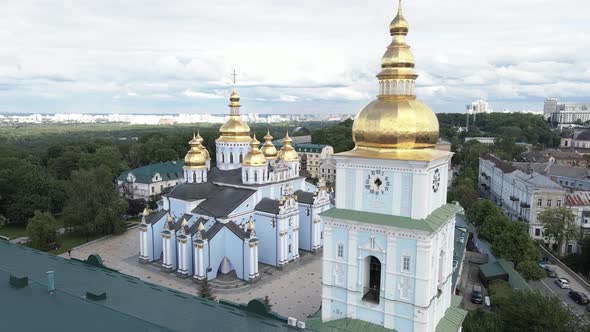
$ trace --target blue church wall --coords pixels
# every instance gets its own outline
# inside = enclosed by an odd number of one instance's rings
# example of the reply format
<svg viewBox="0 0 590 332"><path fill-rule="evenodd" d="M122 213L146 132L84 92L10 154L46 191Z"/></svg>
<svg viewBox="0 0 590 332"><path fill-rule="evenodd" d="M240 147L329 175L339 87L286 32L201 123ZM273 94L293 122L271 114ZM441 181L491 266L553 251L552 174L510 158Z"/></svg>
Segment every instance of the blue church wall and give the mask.
<svg viewBox="0 0 590 332"><path fill-rule="evenodd" d="M184 202L174 199L170 199L170 210L169 210L174 217L178 218L185 214L186 210L186 202Z"/></svg>
<svg viewBox="0 0 590 332"><path fill-rule="evenodd" d="M395 271L401 274L401 276L408 276L409 285L411 290L415 289L416 260L416 240L412 239L396 238L397 251L396 264ZM411 291L408 298L401 298L401 290L397 289L395 292L395 300L406 302L415 303L415 291ZM410 256L410 272L402 272L402 257L406 255Z"/></svg>
<svg viewBox="0 0 590 332"><path fill-rule="evenodd" d="M329 250L331 254L327 257L331 257L335 259L341 259L337 257L337 248L338 244L343 244L344 248L343 255L344 257L342 258L344 262L348 261L348 243L349 245L348 236L348 229L344 229L332 228L332 240L333 246L330 248L324 248L325 252Z"/></svg>
<svg viewBox="0 0 590 332"><path fill-rule="evenodd" d="M397 316L394 316L394 328L398 331L413 331L413 325L414 307L408 304L396 302L394 305L394 312Z"/></svg>
<svg viewBox="0 0 590 332"><path fill-rule="evenodd" d="M345 176L345 186L347 189L346 202L346 206L350 209L354 209L356 197L359 194L356 181L355 180L355 170L350 169L346 169L344 172Z"/></svg>
<svg viewBox="0 0 590 332"><path fill-rule="evenodd" d="M287 248L287 257L288 261L290 261L294 259L295 252L293 242L293 227L289 227L288 232L288 234L286 234L288 241ZM291 217L294 218L296 217ZM288 249L290 248L291 250Z"/></svg>
<svg viewBox="0 0 590 332"><path fill-rule="evenodd" d="M311 238L312 216L311 207L308 205L299 203L299 245L300 249L308 251L312 250ZM308 217L307 213L307 209L311 209Z"/></svg>
<svg viewBox="0 0 590 332"><path fill-rule="evenodd" d="M331 304L331 309L334 314L340 316L340 317L344 317L346 316L346 312L347 294L345 289L332 288L331 291L332 298L338 300L334 300Z"/></svg>
<svg viewBox="0 0 590 332"><path fill-rule="evenodd" d="M360 320L371 322L375 324L383 326L384 320L384 305L383 300L378 304L368 304L365 306L356 306L356 318ZM402 329L396 331L407 331Z"/></svg>
<svg viewBox="0 0 590 332"><path fill-rule="evenodd" d="M248 262L244 261L247 253L243 249L243 245L244 241L236 236L228 229L224 227L223 229L219 231L213 239L209 239L210 253L210 264L211 270L206 274L209 280L216 278L219 269L224 257L228 258L239 279L248 278L244 274L244 267Z"/></svg>
<svg viewBox="0 0 590 332"><path fill-rule="evenodd" d="M393 214L393 200L394 182L394 174L391 172L384 172L380 176L383 182L383 188L387 188L381 193L377 194L373 194L368 191L366 187L370 181L369 178L375 170L365 170L362 174L362 182L355 181L355 192L358 195L362 195L361 209L375 213L388 214ZM351 171L353 178L356 178L356 170ZM387 182L389 182L389 186L385 186Z"/></svg>
<svg viewBox="0 0 590 332"><path fill-rule="evenodd" d="M152 253L149 254L153 256L152 259L155 261L162 258L163 246L163 242L161 233L163 230L166 218L167 217L163 217L163 218L152 225L152 227L148 227L148 230L151 230L151 234L148 234L148 243L152 243Z"/></svg>
<svg viewBox="0 0 590 332"><path fill-rule="evenodd" d="M277 257L277 253L278 249L277 244L277 235L278 237L276 226L272 227L272 217L265 215L255 214L255 221L257 238L259 238L259 245L258 256L259 262L274 266L278 266Z"/></svg>
<svg viewBox="0 0 590 332"><path fill-rule="evenodd" d="M413 175L411 174L402 174L401 181L401 186L400 209L400 216L411 217L412 201L412 195L413 189L412 191Z"/></svg>

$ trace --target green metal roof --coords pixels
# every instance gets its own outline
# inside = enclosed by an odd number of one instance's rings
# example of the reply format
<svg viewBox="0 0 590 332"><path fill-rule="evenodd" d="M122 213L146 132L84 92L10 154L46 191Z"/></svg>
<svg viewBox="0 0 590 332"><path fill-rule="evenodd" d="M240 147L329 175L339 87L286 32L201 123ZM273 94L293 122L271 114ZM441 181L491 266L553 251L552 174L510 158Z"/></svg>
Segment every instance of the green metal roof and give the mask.
<svg viewBox="0 0 590 332"><path fill-rule="evenodd" d="M445 315L443 317L439 322L436 327L436 332L457 332L460 330L464 320L468 312L466 310L459 308L463 297L459 296L453 295L451 299L451 306L445 311Z"/></svg>
<svg viewBox="0 0 590 332"><path fill-rule="evenodd" d="M483 264L479 266L479 269L483 275L487 278L495 277L497 276L506 275L507 273L498 262L493 262L489 263Z"/></svg>
<svg viewBox="0 0 590 332"><path fill-rule="evenodd" d="M171 161L149 165L126 171L122 173L118 176L117 180L121 181L125 181L129 173L133 173L136 178L136 182L140 183L144 183L148 184L153 182L152 180L153 176L157 173L161 176L163 181L175 180L183 177L184 173L183 169L184 161L180 160L175 161Z"/></svg>
<svg viewBox="0 0 590 332"><path fill-rule="evenodd" d="M367 322L355 319L345 318L327 322L322 322L320 317L316 317L306 321L306 328L313 331L330 332L387 332L395 332L395 330L385 328L381 326Z"/></svg>
<svg viewBox="0 0 590 332"><path fill-rule="evenodd" d="M0 311L2 315L0 326L7 331L151 331L214 331L232 331L238 328L244 331L290 331L285 318L272 313L259 314L247 309L243 306L223 301L219 303L202 299L194 296L144 281L131 276L87 264L79 261L71 260L0 240ZM29 282L28 286L18 289L9 285L9 275L28 278ZM46 271L54 271L56 290L51 296L47 291ZM85 298L88 291L98 294L106 292L106 299L95 301Z"/></svg>
<svg viewBox="0 0 590 332"><path fill-rule="evenodd" d="M302 143L292 143L293 148L298 152L320 153L321 153L322 149L327 146L324 144ZM283 146L283 142L277 142L275 143L273 142L276 148L279 149Z"/></svg>
<svg viewBox="0 0 590 332"><path fill-rule="evenodd" d="M321 213L321 216L326 217L374 224L423 231L430 233L434 233L450 220L455 214L463 210L461 206L453 204L446 204L433 211L426 219L414 219L407 217L360 211L334 208Z"/></svg>

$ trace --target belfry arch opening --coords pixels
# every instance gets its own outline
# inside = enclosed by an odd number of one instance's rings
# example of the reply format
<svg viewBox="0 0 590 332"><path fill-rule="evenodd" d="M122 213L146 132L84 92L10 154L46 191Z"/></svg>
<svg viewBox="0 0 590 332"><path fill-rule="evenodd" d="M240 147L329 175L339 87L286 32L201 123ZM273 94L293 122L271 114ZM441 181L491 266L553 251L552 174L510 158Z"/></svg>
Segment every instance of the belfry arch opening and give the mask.
<svg viewBox="0 0 590 332"><path fill-rule="evenodd" d="M364 267L365 277L363 283L363 296L362 300L365 301L378 304L380 301L381 277L381 263L379 259L374 256L367 256L364 260Z"/></svg>

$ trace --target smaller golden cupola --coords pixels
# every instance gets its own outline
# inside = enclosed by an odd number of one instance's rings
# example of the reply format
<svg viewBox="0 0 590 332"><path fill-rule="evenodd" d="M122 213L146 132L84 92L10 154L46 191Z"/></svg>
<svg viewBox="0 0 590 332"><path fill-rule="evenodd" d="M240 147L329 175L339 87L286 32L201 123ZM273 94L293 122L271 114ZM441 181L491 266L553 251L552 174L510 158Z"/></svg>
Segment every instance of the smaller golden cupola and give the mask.
<svg viewBox="0 0 590 332"><path fill-rule="evenodd" d="M288 130L285 137L283 140L283 146L279 152L277 158L286 162L297 161L299 160L298 154L292 146L292 139L289 137Z"/></svg>
<svg viewBox="0 0 590 332"><path fill-rule="evenodd" d="M200 147L199 147L201 151L205 154L206 158L207 159L211 159L210 154L204 145L202 144L204 140L200 135L200 132L197 132L197 134L196 139L199 141Z"/></svg>
<svg viewBox="0 0 590 332"><path fill-rule="evenodd" d="M278 151L272 142L273 138L270 134L269 130L267 130L267 134L263 137L265 142L262 147L262 151L267 160L273 160L277 158Z"/></svg>
<svg viewBox="0 0 590 332"><path fill-rule="evenodd" d="M190 149L187 153L184 159L185 167L191 169L195 169L206 168L208 152L201 144L202 140L198 139L194 133L193 138L189 141Z"/></svg>
<svg viewBox="0 0 590 332"><path fill-rule="evenodd" d="M244 158L242 164L244 166L266 166L267 162L266 158L262 151L259 149L260 143L257 139L255 133L250 142L250 148L248 152Z"/></svg>

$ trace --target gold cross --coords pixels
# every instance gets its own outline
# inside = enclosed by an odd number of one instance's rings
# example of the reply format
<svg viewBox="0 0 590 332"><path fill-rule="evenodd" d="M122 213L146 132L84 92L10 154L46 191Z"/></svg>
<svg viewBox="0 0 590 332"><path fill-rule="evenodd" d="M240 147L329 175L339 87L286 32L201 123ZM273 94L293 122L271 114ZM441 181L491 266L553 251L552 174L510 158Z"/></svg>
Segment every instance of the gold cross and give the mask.
<svg viewBox="0 0 590 332"><path fill-rule="evenodd" d="M236 77L237 75L235 69L234 69L232 74L230 75L233 76L233 83L235 86L236 82Z"/></svg>

